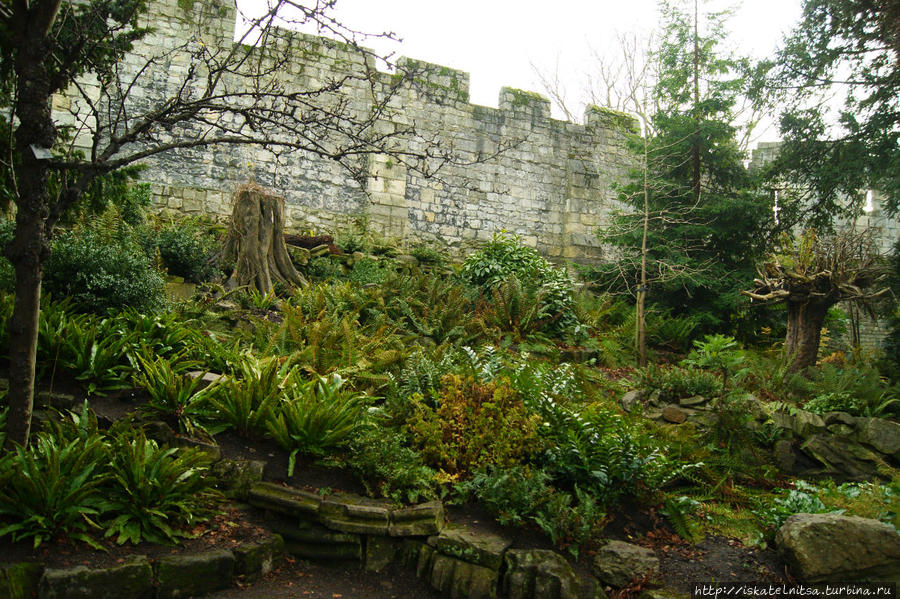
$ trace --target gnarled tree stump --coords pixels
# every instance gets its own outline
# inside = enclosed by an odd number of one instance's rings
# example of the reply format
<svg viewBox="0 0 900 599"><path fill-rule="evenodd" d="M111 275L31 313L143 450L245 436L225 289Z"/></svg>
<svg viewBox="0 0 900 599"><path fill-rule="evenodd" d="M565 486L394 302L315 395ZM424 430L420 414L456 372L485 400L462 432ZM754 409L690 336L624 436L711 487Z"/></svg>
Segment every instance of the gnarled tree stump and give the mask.
<svg viewBox="0 0 900 599"><path fill-rule="evenodd" d="M262 293L268 293L277 281L296 286L305 286L308 282L295 268L288 253L284 238L284 199L254 183L246 183L235 191L230 233L224 254L235 259L235 269L228 282L227 287L252 286Z"/></svg>

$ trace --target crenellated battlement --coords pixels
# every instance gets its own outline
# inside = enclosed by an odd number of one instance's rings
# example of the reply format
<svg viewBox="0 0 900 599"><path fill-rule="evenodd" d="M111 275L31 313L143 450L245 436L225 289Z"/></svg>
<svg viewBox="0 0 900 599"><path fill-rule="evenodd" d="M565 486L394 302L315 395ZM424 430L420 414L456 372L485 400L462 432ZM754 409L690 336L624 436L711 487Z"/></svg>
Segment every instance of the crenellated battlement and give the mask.
<svg viewBox="0 0 900 599"><path fill-rule="evenodd" d="M299 32L282 30L283 36L260 54L278 68L276 76L299 89L313 89L333 80L345 81L339 92L359 115L372 110L373 94L389 94L389 102L374 124L375 132L388 133L413 126L422 139L437 139L465 164L448 164L437 178L426 178L385 156L364 156L368 180L358 181L335 163L300 152L275 154L268 149L244 145L181 149L146 159L142 178L152 184L157 205L175 210L228 217L231 191L250 178L286 196L288 224L291 228L331 232L362 225L386 235L433 243L461 253L503 229L521 235L524 240L550 257L595 260L602 258L595 231L607 220L616 196L612 185L625 177L634 160L625 147L628 134L636 130L636 121L628 115L593 106L587 110L584 125L552 119L549 99L533 92L502 87L496 109L470 103L470 74L459 70L406 57L397 59L394 72L377 72L373 55L343 42ZM144 22L154 29L124 61L139 66L147 57L194 43L226 51L234 47L236 8L230 0L150 0ZM147 104L171 94L188 65L172 51L132 94ZM487 159L509 145L498 157Z"/></svg>

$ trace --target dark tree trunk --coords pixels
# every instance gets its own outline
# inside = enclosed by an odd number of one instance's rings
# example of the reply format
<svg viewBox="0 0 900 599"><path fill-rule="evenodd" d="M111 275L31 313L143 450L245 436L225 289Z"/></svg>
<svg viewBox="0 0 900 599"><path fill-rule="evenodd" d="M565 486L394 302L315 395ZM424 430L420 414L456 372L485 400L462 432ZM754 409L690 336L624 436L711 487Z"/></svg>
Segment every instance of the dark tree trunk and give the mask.
<svg viewBox="0 0 900 599"><path fill-rule="evenodd" d="M789 372L801 372L816 363L821 336L821 330L828 310L833 304L825 302L817 302L809 301L797 302L787 301L788 316L785 343L785 352L791 362Z"/></svg>
<svg viewBox="0 0 900 599"><path fill-rule="evenodd" d="M16 150L22 159L16 172L17 208L15 235L5 253L12 263L15 273L15 306L8 322L10 364L8 401L10 409L7 424L7 448L16 443L27 445L30 432L33 402L42 265L48 253L45 224L48 216L48 177L46 164L40 159L41 150L52 148L56 139L56 131L52 121L50 105L50 82L44 65L48 55L48 46L41 33L46 27L26 33L16 57L17 98L16 113L19 123L15 133Z"/></svg>
<svg viewBox="0 0 900 599"><path fill-rule="evenodd" d="M271 291L275 282L279 281L296 286L306 286L306 280L295 268L288 253L284 238L284 199L255 184L246 184L237 190L235 194L230 234L226 254L235 257L235 269L229 281L230 286L252 286L262 293Z"/></svg>

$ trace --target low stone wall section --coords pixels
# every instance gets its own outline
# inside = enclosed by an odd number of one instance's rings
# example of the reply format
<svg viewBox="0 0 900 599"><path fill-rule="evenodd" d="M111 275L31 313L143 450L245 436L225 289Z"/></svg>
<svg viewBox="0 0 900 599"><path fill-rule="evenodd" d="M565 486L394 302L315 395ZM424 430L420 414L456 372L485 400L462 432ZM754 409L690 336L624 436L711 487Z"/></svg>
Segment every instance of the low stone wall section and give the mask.
<svg viewBox="0 0 900 599"><path fill-rule="evenodd" d="M439 500L407 507L396 507L389 502L350 495L320 495L270 483L258 483L251 486L247 499L250 504L268 512L268 526L284 538L286 552L308 559L361 561L366 570L377 572L396 561L416 570L417 574L445 596L457 599L578 599L604 596L601 583L592 577L580 578L565 558L552 550L517 549L505 538L453 524L445 524L444 508Z"/></svg>
<svg viewBox="0 0 900 599"><path fill-rule="evenodd" d="M0 597L7 599L144 599L175 599L199 596L229 587L238 582L252 582L271 571L283 556L284 542L279 535L273 534L267 539L242 545L232 550L215 550L202 553L172 555L153 560L143 555L132 556L123 563L104 568L91 568L84 566L65 568L53 568L37 563L0 564Z"/></svg>

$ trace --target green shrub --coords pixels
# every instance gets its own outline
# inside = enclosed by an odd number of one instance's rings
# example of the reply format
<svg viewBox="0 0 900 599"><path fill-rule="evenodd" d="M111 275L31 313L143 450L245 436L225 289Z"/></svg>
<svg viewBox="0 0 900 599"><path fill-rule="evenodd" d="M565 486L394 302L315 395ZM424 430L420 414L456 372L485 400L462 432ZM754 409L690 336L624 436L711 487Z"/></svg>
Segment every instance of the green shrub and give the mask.
<svg viewBox="0 0 900 599"><path fill-rule="evenodd" d="M470 480L458 484L457 488L460 492L473 495L489 510L497 516L497 520L503 525L519 526L530 520L539 513L540 508L549 501L553 489L549 486L550 476L542 470L534 470L526 466L517 465L510 468L501 468L490 466L477 470Z"/></svg>
<svg viewBox="0 0 900 599"><path fill-rule="evenodd" d="M92 534L105 528L107 536L118 535L117 542L174 542L177 538L191 536L185 527L203 521L210 515L217 496L212 490L213 481L205 477L208 458L200 451L161 448L133 429L131 421L117 424L107 434L99 430L96 416L85 403L80 413L69 412L47 421L45 429L35 434L27 448L19 446L0 457L0 513L5 521L0 536L10 535L14 541L31 538L35 547L50 539L64 535L100 548Z"/></svg>
<svg viewBox="0 0 900 599"><path fill-rule="evenodd" d="M127 352L134 342L134 335L123 336L111 334L108 320L98 318L92 315L85 315L81 318L72 318L66 321L61 339L63 345L58 353L60 366L71 373L85 388L88 394L103 393L127 388L132 369Z"/></svg>
<svg viewBox="0 0 900 599"><path fill-rule="evenodd" d="M546 291L544 287L537 287L529 285L522 285L516 275L512 274L497 287L491 290L490 300L482 303L478 311L487 326L496 327L502 331L513 333L515 341L521 341L530 336L549 328L556 315L545 302Z"/></svg>
<svg viewBox="0 0 900 599"><path fill-rule="evenodd" d="M502 525L520 526L531 521L548 535L555 545L566 547L577 558L581 548L600 532L606 514L601 505L593 496L575 486L574 495L552 488L550 475L541 470L533 470L526 466L515 466L511 468L483 468L475 472L470 480L456 484L456 491L473 495L490 511L495 514Z"/></svg>
<svg viewBox="0 0 900 599"><path fill-rule="evenodd" d="M286 361L283 363L277 358L258 359L250 354L243 354L234 367L234 374L219 382L214 390L206 396L206 400L216 412L215 418L234 428L236 433L241 436L262 436L266 430L266 423L270 419L273 410L286 392L296 384L297 370Z"/></svg>
<svg viewBox="0 0 900 599"><path fill-rule="evenodd" d="M393 266L392 262L383 261L377 261L370 258L363 258L354 262L352 267L347 275L348 280L361 285L374 284L381 285L393 271Z"/></svg>
<svg viewBox="0 0 900 599"><path fill-rule="evenodd" d="M396 364L401 363L409 349L390 323L373 323L369 326L361 326L358 313L354 310L341 314L343 308L331 309L325 308L315 315L307 316L303 307L282 306L282 323L271 327L258 327L259 344L267 355L290 355L293 362L305 370L322 376L335 373L352 380L357 389L373 389L387 385L389 378L386 371Z"/></svg>
<svg viewBox="0 0 900 599"><path fill-rule="evenodd" d="M494 239L484 247L470 255L465 261L460 272L460 278L475 289L484 297L489 297L493 292L514 276L525 288L541 292L541 313L552 330L563 330L575 324L575 319L572 282L565 270L555 267L534 249L523 245L516 235L495 234Z"/></svg>
<svg viewBox="0 0 900 599"><path fill-rule="evenodd" d="M895 477L892 481L885 483L876 481L872 482L852 482L837 484L827 479L821 483L819 496L828 507L834 509L841 509L851 515L867 518L876 519L891 525L900 532L900 481Z"/></svg>
<svg viewBox="0 0 900 599"><path fill-rule="evenodd" d="M881 416L887 414L900 412L900 403L895 390L889 388L876 369L867 365L859 365L840 367L830 363L823 363L811 373L809 391L812 397L804 403L804 408L821 414L830 411L844 411L856 416Z"/></svg>
<svg viewBox="0 0 900 599"><path fill-rule="evenodd" d="M266 292L262 292L253 287L249 287L239 290L233 297L243 309L253 309L265 311L275 309L281 300L276 293L274 288Z"/></svg>
<svg viewBox="0 0 900 599"><path fill-rule="evenodd" d="M344 463L359 477L370 494L386 497L398 502L406 501L412 503L436 497L435 486L435 471L424 464L420 455L406 444L405 437L396 429L372 423L363 428L350 442Z"/></svg>
<svg viewBox="0 0 900 599"><path fill-rule="evenodd" d="M585 398L585 394L577 377L575 369L570 363L563 363L555 367L545 362L539 362L523 359L520 363L512 367L509 374L512 386L520 393L525 401L531 405L541 401L547 401L569 403L581 403Z"/></svg>
<svg viewBox="0 0 900 599"><path fill-rule="evenodd" d="M714 335L708 335L702 340L693 341L694 348L689 355L681 364L685 366L691 366L718 373L721 379L721 394L724 395L729 389L728 382L737 382L746 375L747 370L739 367L743 365L745 357L740 351L740 347L733 337L718 334Z"/></svg>
<svg viewBox="0 0 900 599"><path fill-rule="evenodd" d="M596 294L586 291L575 293L575 310L577 321L582 325L576 325L575 332L589 335L590 339L572 339L577 343L597 349L597 363L603 365L615 368L634 363L636 354L634 340L636 316L635 308L624 301L609 294Z"/></svg>
<svg viewBox="0 0 900 599"><path fill-rule="evenodd" d="M855 396L848 390L828 393L822 393L807 401L802 405L803 409L819 414L825 414L829 412L845 412L855 416L877 417L893 411L897 411L900 406L900 398L893 396L892 391L885 391L876 399L859 396Z"/></svg>
<svg viewBox="0 0 900 599"><path fill-rule="evenodd" d="M801 373L790 373L791 360L780 350L747 352L747 361L748 375L742 387L752 392L761 399L769 401L782 401L805 393L808 386L808 381Z"/></svg>
<svg viewBox="0 0 900 599"><path fill-rule="evenodd" d="M690 347L692 335L699 325L695 317L673 316L667 313L659 313L651 310L647 316L647 335L649 343L655 346L666 347L675 351L685 351Z"/></svg>
<svg viewBox="0 0 900 599"><path fill-rule="evenodd" d="M663 398L673 400L698 395L711 398L721 394L721 380L713 373L701 369L649 364L646 368L635 370L635 386L648 391L659 391Z"/></svg>
<svg viewBox="0 0 900 599"><path fill-rule="evenodd" d="M206 352L200 347L206 337L196 328L196 324L174 311L145 313L133 308L128 308L109 317L106 322L106 329L109 335L123 338L129 341L128 353L132 362L138 364L133 357L142 352L150 351L157 357L173 358L189 354L197 358L207 358Z"/></svg>
<svg viewBox="0 0 900 599"><path fill-rule="evenodd" d="M406 359L399 373L390 375L390 380L385 397L385 406L389 415L396 422L404 423L414 414L416 401L422 401L433 407L437 405L436 398L441 387L441 379L452 371L455 365L453 352L447 352L438 360L419 349Z"/></svg>
<svg viewBox="0 0 900 599"><path fill-rule="evenodd" d="M57 298L68 297L81 309L101 313L111 309L130 307L145 311L150 311L162 308L165 301L163 277L152 266L150 261L137 244L126 240L118 241L104 238L101 234L87 230L79 232L66 232L54 240L44 273L44 290Z"/></svg>
<svg viewBox="0 0 900 599"><path fill-rule="evenodd" d="M365 231L366 226L363 224L355 229L342 232L335 240L335 244L344 252L350 254L357 252L365 252L370 251L371 247Z"/></svg>
<svg viewBox="0 0 900 599"><path fill-rule="evenodd" d="M428 275L418 271L408 274L395 276L387 280L383 286L384 300L384 308L387 314L397 325L410 334L428 338L438 344L449 341L453 342L466 343L473 341L480 332L479 322L472 318L473 305L462 285L452 279L438 276Z"/></svg>
<svg viewBox="0 0 900 599"><path fill-rule="evenodd" d="M463 476L483 466L511 467L523 461L540 448L538 433L539 417L527 408L520 397L511 387L507 379L483 384L470 377L464 378L457 375L446 375L443 379L436 409L420 403L408 423L415 444L428 464L440 469L452 476Z"/></svg>
<svg viewBox="0 0 900 599"><path fill-rule="evenodd" d="M155 244L163 264L170 274L179 276L197 283L214 279L222 274L215 263L219 245L214 235L198 221L186 219L180 222L168 224L159 230L155 238Z"/></svg>
<svg viewBox="0 0 900 599"><path fill-rule="evenodd" d="M598 535L602 530L606 514L600 502L588 492L583 491L576 485L574 499L569 493L559 492L550 495L548 500L533 518L535 522L551 539L554 544L565 547L577 559L583 546Z"/></svg>
<svg viewBox="0 0 900 599"><path fill-rule="evenodd" d="M577 487L594 495L604 503L627 494L636 495L655 491L696 466L692 464L683 464L668 459L656 440L624 419L615 411L600 407L579 413L560 405L550 397L545 396L528 402L540 415L544 423L540 432L546 440L546 450L539 456L538 463L553 476L554 481L569 488Z"/></svg>
<svg viewBox="0 0 900 599"><path fill-rule="evenodd" d="M762 509L760 513L763 519L773 530L778 530L789 516L798 513L842 513L842 510L830 511L818 497L819 488L802 480L797 480L794 484L795 489L790 489L784 497L776 497L768 507Z"/></svg>
<svg viewBox="0 0 900 599"><path fill-rule="evenodd" d="M340 261L336 258L330 255L312 257L305 268L305 273L311 281L330 281L344 278L346 274Z"/></svg>
<svg viewBox="0 0 900 599"><path fill-rule="evenodd" d="M446 264L447 260L446 256L439 251L423 243L419 243L410 248L410 254L417 259L421 265L441 265Z"/></svg>
<svg viewBox="0 0 900 599"><path fill-rule="evenodd" d="M137 358L140 367L133 377L134 384L147 392L149 400L142 408L143 412L169 421L176 426L180 432L191 434L203 430L203 422L210 420L213 414L204 397L214 392L214 387L203 388L204 382L200 377L194 378L186 376L186 371L197 366L195 362L175 360L171 362L162 358L153 358L140 354Z"/></svg>

